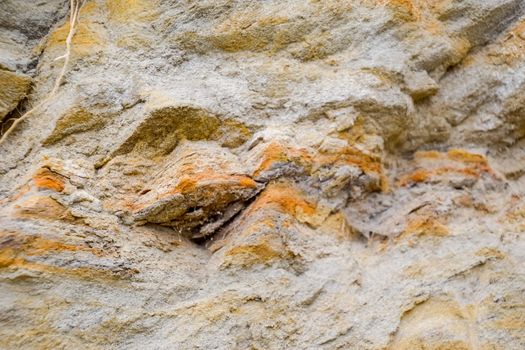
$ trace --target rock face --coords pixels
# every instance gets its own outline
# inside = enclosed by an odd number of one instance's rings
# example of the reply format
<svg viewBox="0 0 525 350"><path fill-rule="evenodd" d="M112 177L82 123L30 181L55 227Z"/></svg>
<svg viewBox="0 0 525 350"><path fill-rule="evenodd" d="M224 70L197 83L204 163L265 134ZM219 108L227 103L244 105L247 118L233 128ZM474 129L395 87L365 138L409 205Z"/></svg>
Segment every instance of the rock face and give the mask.
<svg viewBox="0 0 525 350"><path fill-rule="evenodd" d="M455 0L249 1L213 0L192 1L84 0L76 22L70 23L67 0L5 0L0 3L0 117L3 137L0 146L0 347L7 349L428 349L525 350L525 3L521 0ZM64 58L69 33L73 33L68 60ZM57 89L53 89L66 61L65 74Z"/></svg>

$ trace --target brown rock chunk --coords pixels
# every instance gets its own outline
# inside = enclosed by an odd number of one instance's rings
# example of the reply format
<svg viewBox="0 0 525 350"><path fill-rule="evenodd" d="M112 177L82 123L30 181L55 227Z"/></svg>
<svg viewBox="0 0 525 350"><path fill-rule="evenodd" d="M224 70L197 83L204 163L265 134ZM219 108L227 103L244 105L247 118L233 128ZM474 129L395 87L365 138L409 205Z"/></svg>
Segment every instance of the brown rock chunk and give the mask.
<svg viewBox="0 0 525 350"><path fill-rule="evenodd" d="M305 198L301 191L287 182L271 183L262 193L248 210L247 215L260 210L274 210L296 219L297 221L314 225L320 223L324 217L324 212L318 210L316 203Z"/></svg>
<svg viewBox="0 0 525 350"><path fill-rule="evenodd" d="M189 106L170 106L153 110L146 118L118 148L113 154L112 157L134 151L145 156L151 156L166 155L173 151L179 142L184 139L192 141L205 140L210 139L213 133L219 129L220 123L218 117L200 108Z"/></svg>
<svg viewBox="0 0 525 350"><path fill-rule="evenodd" d="M294 221L290 216L284 215L274 208L266 208L245 214L228 232L222 232L226 237L213 242L209 248L213 251L221 249L218 253L219 259L219 266L222 268L249 268L258 265L267 265L278 264L289 265L295 259L295 255L286 242L286 237L289 232Z"/></svg>
<svg viewBox="0 0 525 350"><path fill-rule="evenodd" d="M428 97L436 94L439 88L438 84L424 71L414 72L408 72L405 77L405 87L407 91L414 101L418 101Z"/></svg>
<svg viewBox="0 0 525 350"><path fill-rule="evenodd" d="M50 135L43 141L44 145L48 145L53 144L61 140L70 135L87 131L99 129L105 125L105 121L103 117L95 115L81 108L77 108L70 111L61 116L56 123L54 129Z"/></svg>
<svg viewBox="0 0 525 350"><path fill-rule="evenodd" d="M60 220L73 221L74 219L68 209L50 197L46 196L35 195L28 198L23 202L14 206L15 212L15 216L30 218L40 218L52 220Z"/></svg>
<svg viewBox="0 0 525 350"><path fill-rule="evenodd" d="M153 181L149 183L145 193L133 204L135 220L157 223L176 227L185 231L189 230L193 232L187 234L195 236L206 235L209 228L207 224L219 220L225 215L234 215L227 209L234 204L240 210L238 203L242 203L255 195L260 189L260 185L250 177L243 173L241 165L237 157L224 148L214 144L186 141L166 161L166 166L161 170ZM200 227L206 231L199 234Z"/></svg>
<svg viewBox="0 0 525 350"><path fill-rule="evenodd" d="M291 236L297 235L297 225L306 224L310 226L317 227L324 222L328 213L319 208L316 203L306 198L302 192L292 184L287 182L280 182L270 184L252 204L245 210L240 218L230 227L219 234L216 241L209 246L212 251L222 249L220 254L221 258L220 265L223 268L237 267L246 268L258 265L267 265L278 263L290 267L294 266L298 257L287 243Z"/></svg>
<svg viewBox="0 0 525 350"><path fill-rule="evenodd" d="M21 100L26 97L31 85L31 78L25 75L15 73L0 69L0 120L1 120L16 107Z"/></svg>

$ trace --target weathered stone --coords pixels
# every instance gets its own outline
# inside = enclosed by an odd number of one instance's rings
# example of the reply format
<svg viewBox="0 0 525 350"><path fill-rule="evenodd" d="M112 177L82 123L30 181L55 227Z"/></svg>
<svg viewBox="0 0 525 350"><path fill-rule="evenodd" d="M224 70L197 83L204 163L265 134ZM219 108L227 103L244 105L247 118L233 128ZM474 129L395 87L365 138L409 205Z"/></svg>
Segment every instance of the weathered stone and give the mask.
<svg viewBox="0 0 525 350"><path fill-rule="evenodd" d="M367 0L257 1L205 0L197 1L83 0L0 0L0 120L17 108L31 110L0 142L0 347L7 349L77 348L88 349L440 349L524 349L525 231L525 5L523 0ZM73 28L66 11L70 3L82 5Z"/></svg>
<svg viewBox="0 0 525 350"><path fill-rule="evenodd" d="M61 116L57 121L54 129L50 135L43 141L44 145L49 145L57 142L65 138L70 135L87 131L100 129L105 125L105 121L103 117L95 115L83 109L78 109L76 110L68 111L65 115Z"/></svg>
<svg viewBox="0 0 525 350"><path fill-rule="evenodd" d="M196 237L201 235L205 236L213 232L202 232L202 228L207 231L211 222L220 220L222 216L228 214L228 208L232 205L241 204L251 198L260 190L261 186L249 176L242 173L241 163L228 149L219 147L212 143L186 141L165 161L166 165L146 187L133 205L135 220L174 226L181 231L201 228L201 233L196 232L192 234Z"/></svg>
<svg viewBox="0 0 525 350"><path fill-rule="evenodd" d="M0 69L0 121L9 113L26 97L29 91L31 83L30 77Z"/></svg>

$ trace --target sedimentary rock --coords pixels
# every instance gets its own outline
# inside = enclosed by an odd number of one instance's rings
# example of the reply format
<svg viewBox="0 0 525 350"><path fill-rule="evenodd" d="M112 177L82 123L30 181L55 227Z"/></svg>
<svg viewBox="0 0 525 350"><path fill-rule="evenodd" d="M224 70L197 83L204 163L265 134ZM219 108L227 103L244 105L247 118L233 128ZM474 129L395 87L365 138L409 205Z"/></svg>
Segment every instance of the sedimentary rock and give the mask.
<svg viewBox="0 0 525 350"><path fill-rule="evenodd" d="M73 0L80 7L77 21L70 21L70 2L61 0L13 1L0 2L0 291L0 347L11 349L85 348L90 349L525 349L525 5L522 0L197 1Z"/></svg>

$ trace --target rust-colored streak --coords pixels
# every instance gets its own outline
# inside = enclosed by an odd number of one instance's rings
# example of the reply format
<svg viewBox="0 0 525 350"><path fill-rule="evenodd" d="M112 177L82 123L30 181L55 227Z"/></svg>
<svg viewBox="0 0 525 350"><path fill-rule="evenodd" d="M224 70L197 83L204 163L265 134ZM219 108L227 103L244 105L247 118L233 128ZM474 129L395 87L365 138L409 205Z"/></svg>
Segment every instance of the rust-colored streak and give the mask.
<svg viewBox="0 0 525 350"><path fill-rule="evenodd" d="M0 232L0 269L23 269L57 275L61 275L88 280L97 279L114 279L120 277L113 271L98 268L84 267L70 268L62 267L40 262L32 261L31 258L52 256L59 253L84 251L92 254L96 256L102 256L103 252L99 250L81 245L75 245L48 239L38 236L24 236L17 233Z"/></svg>
<svg viewBox="0 0 525 350"><path fill-rule="evenodd" d="M449 235L449 229L443 224L436 219L432 217L419 216L412 219L408 222L406 227L404 231L400 237L409 236L436 236L441 237Z"/></svg>
<svg viewBox="0 0 525 350"><path fill-rule="evenodd" d="M358 166L360 168L367 174L382 174L382 167L380 159L363 153L362 152L351 147L347 147L342 153L326 154L320 155L318 158L318 162L322 165L330 165L345 164Z"/></svg>
<svg viewBox="0 0 525 350"><path fill-rule="evenodd" d="M268 207L272 207L294 216L301 214L310 216L316 214L316 205L306 200L298 190L290 185L283 183L276 183L268 186L253 205L250 210L255 211L262 208Z"/></svg>
<svg viewBox="0 0 525 350"><path fill-rule="evenodd" d="M75 245L49 239L39 236L24 236L19 234L13 233L0 232L0 251L12 250L17 255L22 254L29 256L39 256L66 251L72 252L81 251L86 251L98 256L102 255L102 251L82 245Z"/></svg>
<svg viewBox="0 0 525 350"><path fill-rule="evenodd" d="M257 187L256 181L247 176L222 174L211 172L205 172L203 173L194 174L183 177L172 191L172 193L177 193L188 194L196 191L197 188L205 186L209 186L219 189L223 188L226 189L236 188L234 187L253 189Z"/></svg>
<svg viewBox="0 0 525 350"><path fill-rule="evenodd" d="M273 142L267 146L263 153L261 162L254 174L256 176L260 175L263 172L272 168L275 164L288 162L295 163L304 167L309 168L313 162L312 156L304 149L295 149L290 147L286 147L279 143Z"/></svg>
<svg viewBox="0 0 525 350"><path fill-rule="evenodd" d="M483 166L488 166L488 162L486 158L482 155L474 153L459 149L452 149L447 152L448 158L452 160L459 161L465 163L477 164Z"/></svg>
<svg viewBox="0 0 525 350"><path fill-rule="evenodd" d="M64 177L58 174L53 172L47 168L40 168L33 176L33 180L38 189L49 189L58 192L62 192L64 189Z"/></svg>
<svg viewBox="0 0 525 350"><path fill-rule="evenodd" d="M429 151L424 151L416 152L414 156L415 163L420 164L419 168L401 177L397 182L397 186L406 186L411 184L435 181L439 181L440 176L451 174L459 175L476 179L480 178L483 174L487 174L491 176L496 177L494 172L489 165L487 159L482 155L459 149L452 149L447 152Z"/></svg>

